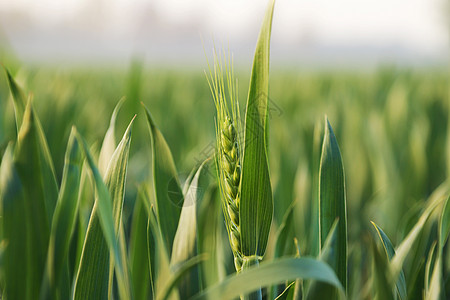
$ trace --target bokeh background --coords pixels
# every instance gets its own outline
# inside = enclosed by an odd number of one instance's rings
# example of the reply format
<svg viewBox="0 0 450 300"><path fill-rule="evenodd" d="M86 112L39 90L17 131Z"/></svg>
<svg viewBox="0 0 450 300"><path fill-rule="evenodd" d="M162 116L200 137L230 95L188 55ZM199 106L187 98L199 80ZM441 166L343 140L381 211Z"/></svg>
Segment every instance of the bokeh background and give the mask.
<svg viewBox="0 0 450 300"><path fill-rule="evenodd" d="M126 66L133 55L140 55L149 64L196 67L204 64L203 43L208 53L213 39L220 45L230 46L240 64L248 62L252 56L256 37L265 7L265 1L255 0L238 1L182 0L66 0L62 1L2 0L0 6L1 41L25 62L76 65L89 62ZM374 67L381 63L390 63L419 66L438 65L448 58L448 2L444 0L434 0L360 1L354 0L328 1L284 0L277 3L273 26L272 65L323 67Z"/></svg>
<svg viewBox="0 0 450 300"><path fill-rule="evenodd" d="M377 221L396 245L411 227L426 199L450 175L449 34L449 0L366 0L318 1L278 0L275 7L271 47L270 100L270 166L275 205L274 233L288 206L296 200L295 234L303 254L317 254L317 249L312 240L317 232L316 217L317 180L324 115L328 115L341 148L345 168L348 207L349 255L350 269L366 268L361 264L366 254L364 240L370 220ZM151 169L150 139L140 101L146 104L170 146L181 178L185 177L194 166L211 154L211 146L214 142L214 107L205 75L213 56L213 49L232 53L239 85L238 92L243 112L246 101L253 53L267 1L141 0L88 1L74 0L54 1L0 0L0 61L34 97L34 105L41 119L59 179L62 171L64 153L71 126L75 125L91 144L94 152L99 149L115 105L122 96L128 97L119 115L116 135L118 139L132 116L138 114L137 124L134 129L124 213L125 224L132 211L138 183L149 180ZM4 73L0 77L0 155L16 134L13 109ZM350 278L350 295L358 300L364 283L363 271ZM409 289L421 289L412 280ZM85 213L89 215L90 207L84 207Z"/></svg>

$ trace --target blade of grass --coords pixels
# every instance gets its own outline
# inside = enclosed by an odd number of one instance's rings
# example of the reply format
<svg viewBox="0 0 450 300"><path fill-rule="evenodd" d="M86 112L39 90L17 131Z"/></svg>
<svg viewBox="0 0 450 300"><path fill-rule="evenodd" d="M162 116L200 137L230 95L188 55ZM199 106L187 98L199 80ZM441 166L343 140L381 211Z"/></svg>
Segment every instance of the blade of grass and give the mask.
<svg viewBox="0 0 450 300"><path fill-rule="evenodd" d="M293 221L294 215L294 210L296 203L294 200L287 209L283 218L283 221L280 226L277 232L276 237L275 249L274 258L277 258L285 256L290 256L295 254L295 245L294 240L295 236L294 231L294 225ZM281 293L286 289L286 284L280 284L282 285L272 286L271 297L274 298Z"/></svg>
<svg viewBox="0 0 450 300"><path fill-rule="evenodd" d="M386 255L390 262L395 255L395 250L390 240L380 227L373 222L370 223L373 225L382 244ZM398 280L396 282L396 287L397 293L400 299L402 300L406 300L407 298L407 292L406 281L405 276L403 270L401 270L400 273Z"/></svg>
<svg viewBox="0 0 450 300"><path fill-rule="evenodd" d="M187 273L194 267L198 265L198 264L206 259L206 255L199 255L177 265L176 268L169 278L166 278L166 282L164 287L158 295L156 299L164 300L169 299L170 294L177 284L182 280L183 276Z"/></svg>
<svg viewBox="0 0 450 300"><path fill-rule="evenodd" d="M283 258L268 262L263 262L257 267L247 269L237 274L228 276L226 279L192 298L192 300L211 299L220 299L224 300L236 298L243 294L247 294L261 287L279 283L290 280L294 280L298 278L320 280L331 284L337 287L342 295L344 295L344 291L342 286L332 269L327 264L311 258Z"/></svg>
<svg viewBox="0 0 450 300"><path fill-rule="evenodd" d="M29 259L27 245L27 231L28 233L25 211L25 194L23 186L13 161L13 154L14 148L12 143L9 143L5 151L0 168L0 198L2 206L2 216L3 238L7 245L5 251L2 265L4 274L5 291L8 299L27 299L27 293L29 286L29 281L27 267Z"/></svg>
<svg viewBox="0 0 450 300"><path fill-rule="evenodd" d="M22 89L16 82L13 77L8 70L9 69L4 68L7 78L9 88L12 96L15 114L16 126L17 132L18 132L22 123L24 111L27 103L27 99L26 95Z"/></svg>
<svg viewBox="0 0 450 300"><path fill-rule="evenodd" d="M337 230L339 221L340 220L336 219L331 228L327 238L323 247L320 254L319 259L330 266L335 271L338 263L335 258L335 254L337 250L338 240L338 232ZM311 285L310 285L306 299L339 299L339 291L334 286L324 282L318 281L312 281Z"/></svg>
<svg viewBox="0 0 450 300"><path fill-rule="evenodd" d="M165 244L169 258L171 254L173 242L176 232L181 212L181 208L183 204L183 197L176 169L170 149L161 132L156 126L148 109L144 106L151 136L153 153L153 175L155 196L156 200L155 205L157 219Z"/></svg>
<svg viewBox="0 0 450 300"><path fill-rule="evenodd" d="M269 58L270 40L274 1L270 0L258 39L254 57L246 110L245 125L244 150L241 180L241 196L239 213L241 236L241 251L244 256L253 256L262 257L266 249L273 213L273 206L272 191L269 174L268 159L268 135L268 104L269 68Z"/></svg>
<svg viewBox="0 0 450 300"><path fill-rule="evenodd" d="M380 300L395 300L393 292L392 287L389 280L389 265L386 256L381 254L374 243L372 242L372 246L373 260L372 267L373 273L372 271L373 288L375 299Z"/></svg>
<svg viewBox="0 0 450 300"><path fill-rule="evenodd" d="M113 154L106 170L105 177L105 183L108 187L113 205L114 230L118 238L119 247L121 247L121 254L122 265L124 268L123 273L125 277L123 278L125 286L129 285L129 277L128 279L129 272L125 254L126 250L124 231L122 221L122 212L125 193L125 186L127 174L129 153L131 141L132 127L135 117L133 117L122 139ZM110 260L109 293L111 295L113 283L113 272L114 260L111 256Z"/></svg>
<svg viewBox="0 0 450 300"><path fill-rule="evenodd" d="M426 223L430 217L435 208L441 204L447 197L448 188L445 182L436 189L433 193L429 198L426 208L414 226L410 231L406 237L402 242L396 249L396 253L393 257L390 264L391 268L391 274L393 279L396 281L402 269L403 264L410 250L413 246L423 229Z"/></svg>
<svg viewBox="0 0 450 300"><path fill-rule="evenodd" d="M439 229L439 246L442 250L448 238L450 233L450 197L448 197L444 205L444 207L440 218Z"/></svg>
<svg viewBox="0 0 450 300"><path fill-rule="evenodd" d="M173 249L170 264L172 268L177 265L197 256L198 254L198 234L199 230L197 222L199 218L199 208L202 203L204 194L208 184L209 174L208 168L209 158L200 165L191 182L185 196L185 199L173 244ZM201 285L200 274L199 276L200 269L198 266L194 266L180 283L179 288L180 299L187 299L200 291Z"/></svg>
<svg viewBox="0 0 450 300"><path fill-rule="evenodd" d="M437 249L437 257L435 262L431 279L430 283L429 290L426 291L425 299L428 300L442 300L446 299L445 294L445 286L443 282L443 278L442 269L443 269L442 262L442 258L441 249Z"/></svg>
<svg viewBox="0 0 450 300"><path fill-rule="evenodd" d="M35 299L39 299L40 289L44 273L49 237L49 219L53 210L53 200L50 201L48 192L53 186L47 186L46 174L41 171L46 162L42 160L41 143L36 116L29 100L26 107L23 118L23 122L18 135L18 140L14 155L14 163L24 188L25 199L25 218L27 225L27 231L28 239L26 245L29 259L28 263L27 274L29 278L28 297Z"/></svg>
<svg viewBox="0 0 450 300"><path fill-rule="evenodd" d="M67 149L65 156L65 162L60 192L53 217L47 257L46 271L41 292L41 299L48 299L52 294L56 299L56 292L60 290L59 285L64 265L67 263L67 258L71 236L74 229L76 217L78 210L78 196L80 187L80 183L82 164L82 150L75 136L76 130L73 126L69 139Z"/></svg>
<svg viewBox="0 0 450 300"><path fill-rule="evenodd" d="M103 176L106 172L106 170L113 154L116 148L115 129L117 115L121 107L125 100L123 96L116 105L112 114L109 127L105 135L101 149L98 162L99 171Z"/></svg>
<svg viewBox="0 0 450 300"><path fill-rule="evenodd" d="M58 196L58 188L55 173L53 162L42 126L38 117L31 105L31 109L33 121L33 130L36 130L37 134L37 141L39 149L40 168L40 172L42 175L43 183L45 187L44 192L45 192L46 210L48 215L48 219L51 220ZM21 87L20 87L5 67L8 83L12 96L15 112L17 129L18 133L22 124L26 107L32 104L26 104L32 100L31 96L27 98L25 93Z"/></svg>
<svg viewBox="0 0 450 300"><path fill-rule="evenodd" d="M293 300L295 296L295 289L296 283L295 281L291 283L284 289L284 291L275 298L273 299L278 300Z"/></svg>
<svg viewBox="0 0 450 300"><path fill-rule="evenodd" d="M129 248L129 255L131 278L132 278L133 292L135 299L148 299L152 291L152 284L150 284L150 277L148 261L147 230L148 216L145 207L144 200L141 195L143 186L140 186L134 208L130 235Z"/></svg>
<svg viewBox="0 0 450 300"><path fill-rule="evenodd" d="M337 242L335 250L333 253L336 273L345 289L347 285L347 222L346 199L344 172L342 160L339 148L337 141L327 117L325 117L325 131L320 162L319 181L319 218L320 240L320 249L324 245L327 237L336 219L339 220L337 231Z"/></svg>
<svg viewBox="0 0 450 300"><path fill-rule="evenodd" d="M80 136L79 139L83 141L83 146L89 166L93 175L97 191L97 195L83 248L83 252L75 285L74 299L104 299L108 298L110 283L109 272L112 272L109 267L110 253L111 251L115 267L120 298L125 299L131 299L127 268L124 264L122 250L117 238L120 222L127 165L128 161L129 146L131 141L131 128L134 118L127 129L122 140L113 155L106 173L106 186L103 181L84 140Z"/></svg>

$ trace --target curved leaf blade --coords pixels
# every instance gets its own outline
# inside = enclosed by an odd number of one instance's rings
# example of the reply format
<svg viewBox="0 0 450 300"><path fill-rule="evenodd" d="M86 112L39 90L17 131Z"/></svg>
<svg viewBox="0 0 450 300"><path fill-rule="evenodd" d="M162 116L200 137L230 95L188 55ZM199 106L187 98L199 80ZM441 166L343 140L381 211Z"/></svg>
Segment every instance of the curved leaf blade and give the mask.
<svg viewBox="0 0 450 300"><path fill-rule="evenodd" d="M389 279L389 263L387 260L386 256L381 254L374 243L372 241L372 249L373 257L372 268L373 272L372 276L373 284L373 288L375 299L380 300L394 300L393 286L391 286Z"/></svg>
<svg viewBox="0 0 450 300"><path fill-rule="evenodd" d="M371 221L371 223L374 227L380 240L382 244L388 259L391 260L395 255L395 250L389 238L388 237L378 225ZM401 300L403 300L407 299L407 292L406 281L405 276L403 270L401 270L400 273L399 277L396 283L396 287L398 295L399 296Z"/></svg>
<svg viewBox="0 0 450 300"><path fill-rule="evenodd" d="M334 272L327 264L311 258L283 258L268 262L263 262L258 267L254 267L244 270L240 274L231 275L221 282L207 289L200 294L192 298L196 300L207 299L224 299L222 300L232 299L251 292L262 287L290 280L294 280L299 278L320 280L336 286L342 295L344 295L344 290L339 280Z"/></svg>

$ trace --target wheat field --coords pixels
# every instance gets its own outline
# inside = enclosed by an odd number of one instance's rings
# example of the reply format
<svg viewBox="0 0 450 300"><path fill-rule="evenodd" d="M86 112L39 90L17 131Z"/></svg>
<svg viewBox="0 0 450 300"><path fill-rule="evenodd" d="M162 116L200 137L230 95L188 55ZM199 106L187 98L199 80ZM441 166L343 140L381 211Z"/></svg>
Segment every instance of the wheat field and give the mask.
<svg viewBox="0 0 450 300"><path fill-rule="evenodd" d="M257 39L254 60L246 66L233 66L232 54L213 48L204 71L144 69L137 59L127 71L116 69L102 70L86 68L65 70L49 67L24 67L12 57L2 62L4 71L0 78L0 299L401 299L447 299L450 295L450 248L448 242L450 231L449 177L450 173L450 87L448 70L435 69L414 70L382 65L375 72L343 71L323 71L307 72L270 68L270 43L274 3L270 1Z"/></svg>

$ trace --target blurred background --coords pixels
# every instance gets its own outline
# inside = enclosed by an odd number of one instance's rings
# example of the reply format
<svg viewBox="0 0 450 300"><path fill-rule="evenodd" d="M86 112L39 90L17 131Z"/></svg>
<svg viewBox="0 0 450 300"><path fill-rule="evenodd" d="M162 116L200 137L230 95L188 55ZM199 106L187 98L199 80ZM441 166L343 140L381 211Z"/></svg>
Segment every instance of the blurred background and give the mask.
<svg viewBox="0 0 450 300"><path fill-rule="evenodd" d="M225 45L237 54L236 59L240 62L250 61L266 1L254 0L236 1L182 0L66 0L62 1L2 0L0 6L0 43L9 48L23 61L29 63L75 64L91 62L126 66L131 56L138 55L150 64L177 66L196 66L205 62L203 45L208 52L213 38L218 45ZM390 63L419 66L439 65L448 60L449 47L448 38L448 1L444 0L374 0L360 1L354 0L328 1L284 0L277 3L273 26L272 65L323 67L373 67L380 63Z"/></svg>
<svg viewBox="0 0 450 300"><path fill-rule="evenodd" d="M443 0L348 0L334 1L278 0L275 6L271 46L270 100L270 166L275 205L274 232L281 222L288 206L295 200L295 233L303 254L316 254L317 219L317 181L324 117L326 113L334 129L343 155L347 187L350 273L351 298L359 299L367 269L361 264L367 254L364 238L368 231L369 220L374 220L397 244L414 223L427 198L450 174L449 70L450 2ZM91 144L94 152L99 150L115 105L122 96L128 97L119 114L116 135L118 140L134 114L139 114L133 135L124 212L125 224L132 211L138 183L150 181L151 160L149 135L140 102L147 105L168 142L181 177L185 177L193 167L210 155L214 139L214 106L204 72L208 70L207 60L212 61L214 47L233 53L240 103L244 112L253 54L267 1L208 0L63 0L0 0L0 61L26 90L33 94L35 108L41 119L59 179L62 172L64 153L71 126L75 125ZM13 108L3 71L0 77L0 155L16 134ZM410 290L423 288L412 280ZM81 209L89 216L90 206Z"/></svg>

